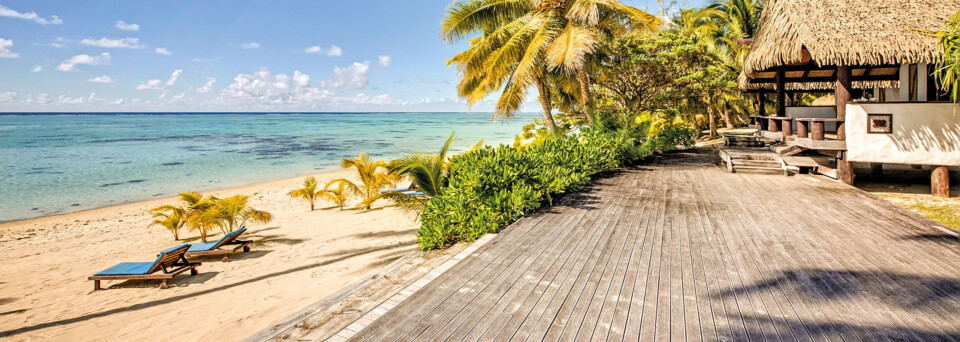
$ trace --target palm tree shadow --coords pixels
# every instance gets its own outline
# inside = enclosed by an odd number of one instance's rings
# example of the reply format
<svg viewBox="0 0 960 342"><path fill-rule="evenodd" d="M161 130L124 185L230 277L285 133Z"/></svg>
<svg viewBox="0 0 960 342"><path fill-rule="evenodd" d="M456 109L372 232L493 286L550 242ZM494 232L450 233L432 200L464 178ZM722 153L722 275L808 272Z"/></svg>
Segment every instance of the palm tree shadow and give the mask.
<svg viewBox="0 0 960 342"><path fill-rule="evenodd" d="M903 237L902 239L906 240L925 241L956 244L960 243L960 236L948 234L919 234Z"/></svg>
<svg viewBox="0 0 960 342"><path fill-rule="evenodd" d="M932 311L944 308L954 312L960 312L960 279L906 274L882 271L862 271L811 269L799 269L782 272L779 276L750 285L727 290L714 295L715 298L721 298L761 293L767 291L778 291L778 288L799 289L796 293L802 300L815 301L835 301L865 297L896 307L908 310ZM787 286L781 284L795 283Z"/></svg>
<svg viewBox="0 0 960 342"><path fill-rule="evenodd" d="M350 254L346 254L336 258L296 267L271 273L241 281L193 293L185 294L146 302L70 318L53 321L4 331L0 331L0 337L6 337L60 325L71 324L102 317L150 308L159 305L168 304L230 289L239 286L259 282L283 275L304 271L337 263L368 254L392 249L397 247L391 245L366 249L362 251Z"/></svg>
<svg viewBox="0 0 960 342"><path fill-rule="evenodd" d="M724 336L720 340L735 341L776 341L788 336L805 336L809 334L813 340L822 341L841 339L847 341L858 340L865 336L872 341L887 340L898 341L915 339L914 335L928 341L960 341L960 331L954 330L934 333L924 330L901 326L887 325L846 325L842 322L813 322L771 318L747 315L737 315L736 317L730 316L731 321L738 321L742 318L744 326L736 325L740 330L731 329L719 332Z"/></svg>

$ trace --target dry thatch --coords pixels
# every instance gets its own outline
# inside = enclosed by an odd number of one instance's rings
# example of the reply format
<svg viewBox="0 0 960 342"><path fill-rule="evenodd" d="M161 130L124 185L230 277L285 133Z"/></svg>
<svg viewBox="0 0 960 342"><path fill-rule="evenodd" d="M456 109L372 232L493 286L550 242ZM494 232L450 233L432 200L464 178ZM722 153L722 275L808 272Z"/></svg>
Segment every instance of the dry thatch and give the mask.
<svg viewBox="0 0 960 342"><path fill-rule="evenodd" d="M836 82L791 82L787 81L785 85L784 89L788 91L806 90L808 91L825 90L835 90ZM878 80L874 81L851 81L851 88L858 89L891 88L899 88L900 84L900 80ZM750 83L745 73L741 73L739 77L739 83L740 89L747 90L756 90L761 89L774 91L776 88L776 83Z"/></svg>
<svg viewBox="0 0 960 342"><path fill-rule="evenodd" d="M923 34L919 30L943 30L950 16L960 10L960 0L769 0L761 16L757 34L753 41L752 49L745 62L744 71L748 75L777 66L804 64L809 61L822 65L874 65L912 63L933 63L943 52L934 39ZM809 57L804 57L804 48L808 49Z"/></svg>

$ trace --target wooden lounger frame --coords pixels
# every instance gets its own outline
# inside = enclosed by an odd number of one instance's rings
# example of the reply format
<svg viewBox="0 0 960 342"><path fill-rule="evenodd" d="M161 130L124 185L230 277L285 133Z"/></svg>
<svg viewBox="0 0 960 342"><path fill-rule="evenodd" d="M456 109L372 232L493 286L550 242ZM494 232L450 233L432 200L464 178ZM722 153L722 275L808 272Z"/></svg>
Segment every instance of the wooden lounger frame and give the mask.
<svg viewBox="0 0 960 342"><path fill-rule="evenodd" d="M244 253L251 251L249 245L253 241L247 241L233 240L222 245L216 249L205 251L197 251L191 252L189 251L184 254L187 257L223 256L222 261L225 262L230 262L229 255L237 252L242 249ZM232 248L220 249L227 246L231 246L236 245L236 246Z"/></svg>
<svg viewBox="0 0 960 342"><path fill-rule="evenodd" d="M202 263L188 261L183 253L169 254L164 257L158 265L162 273L156 274L134 275L118 275L90 276L88 280L94 280L94 291L101 290L100 284L101 280L118 280L143 279L147 280L152 279L161 279L160 289L166 289L168 280L173 278L177 275L190 270L190 276L194 276L198 274L197 267ZM150 271L156 272L155 269ZM158 268L155 265L154 269Z"/></svg>

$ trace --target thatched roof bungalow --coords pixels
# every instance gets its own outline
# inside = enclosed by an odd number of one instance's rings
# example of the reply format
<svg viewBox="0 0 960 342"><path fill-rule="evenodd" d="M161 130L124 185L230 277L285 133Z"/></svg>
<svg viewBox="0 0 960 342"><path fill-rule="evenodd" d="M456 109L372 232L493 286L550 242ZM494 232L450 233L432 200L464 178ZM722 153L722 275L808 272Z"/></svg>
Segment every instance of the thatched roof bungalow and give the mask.
<svg viewBox="0 0 960 342"><path fill-rule="evenodd" d="M960 166L960 127L952 104L940 102L945 97L934 85L933 64L941 58L942 50L936 39L923 32L944 30L951 16L960 10L960 0L893 0L873 1L829 0L768 0L760 18L756 35L750 43L751 51L746 58L740 81L744 90L761 93L776 92L777 105L775 116L757 118L757 123L767 136L773 137L790 146L789 153L817 153L837 156L836 179L853 184L854 172L853 163L888 164L926 165L939 177L949 177L948 167ZM791 107L787 105L787 94L792 92L835 91L836 105L828 107Z"/></svg>

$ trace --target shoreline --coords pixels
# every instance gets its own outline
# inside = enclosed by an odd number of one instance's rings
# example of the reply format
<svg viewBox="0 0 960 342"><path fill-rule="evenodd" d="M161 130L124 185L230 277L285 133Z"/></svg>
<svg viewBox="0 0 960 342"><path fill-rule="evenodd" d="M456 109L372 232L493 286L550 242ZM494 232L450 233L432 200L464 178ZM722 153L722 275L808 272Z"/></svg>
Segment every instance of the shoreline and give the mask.
<svg viewBox="0 0 960 342"><path fill-rule="evenodd" d="M351 169L339 170L330 169L329 171L325 170L317 170L320 172L313 172L302 174L298 176L286 177L246 184L225 186L211 189L193 189L205 195L207 194L222 195L224 193L253 195L252 193L239 193L242 191L249 191L253 189L270 188L270 185L285 184L297 179L302 182L305 177L313 176L317 178L319 183L326 177L333 175L339 175L332 178L353 178L348 176L353 173ZM143 200L132 200L124 202L79 210L21 219L8 220L6 221L0 220L0 231L8 227L6 226L24 223L32 223L29 221L40 221L64 218L71 215L82 214L96 214L101 211L113 209L116 210L131 206L150 205L154 207L161 205L160 203L175 201L179 197L175 194ZM182 191L194 191L186 189Z"/></svg>

